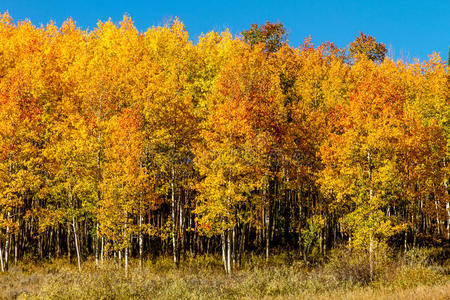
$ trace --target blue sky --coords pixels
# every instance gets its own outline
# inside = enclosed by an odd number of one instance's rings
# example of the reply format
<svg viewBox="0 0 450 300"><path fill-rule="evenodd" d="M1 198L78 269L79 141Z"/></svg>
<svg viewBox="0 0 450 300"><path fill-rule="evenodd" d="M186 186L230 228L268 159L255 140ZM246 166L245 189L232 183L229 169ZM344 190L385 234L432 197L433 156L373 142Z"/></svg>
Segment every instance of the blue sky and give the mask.
<svg viewBox="0 0 450 300"><path fill-rule="evenodd" d="M121 1L111 0L107 1L65 0L32 1L20 0L0 0L0 12L8 10L16 22L28 18L36 25L45 24L53 20L59 25L68 17L72 17L83 29L91 29L95 27L98 20L106 20L110 17L115 22L120 21L124 13L130 15L139 30L144 31L149 27L162 24L176 16L185 24L192 40L196 42L198 36L211 30L220 31L228 28L235 34L247 28L253 23L263 23L267 20L274 22L281 21L289 31L289 43L297 48L306 36L311 36L314 43L318 44L324 41L331 41L340 47L348 45L361 31L372 35L379 41L384 42L391 51L392 56L410 61L415 57L423 60L434 51L440 52L443 59L447 60L450 43L450 0L430 1L374 1L363 0L357 1L269 1L265 0L255 1L212 1Z"/></svg>

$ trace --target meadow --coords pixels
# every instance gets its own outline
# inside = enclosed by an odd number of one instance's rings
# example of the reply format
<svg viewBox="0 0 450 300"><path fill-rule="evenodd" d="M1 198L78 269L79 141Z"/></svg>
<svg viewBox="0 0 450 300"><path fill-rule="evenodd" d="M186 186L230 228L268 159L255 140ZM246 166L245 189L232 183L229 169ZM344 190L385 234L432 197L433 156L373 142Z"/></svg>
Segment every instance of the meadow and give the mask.
<svg viewBox="0 0 450 300"><path fill-rule="evenodd" d="M367 259L363 254L352 252L345 248L339 248L332 251L326 260L313 265L297 259L294 254L284 251L273 256L268 263L257 255L250 254L245 260L241 269L230 275L225 274L219 256L187 257L176 269L170 259L145 260L141 269L136 261L132 261L127 275L119 260L108 261L97 268L92 258L84 263L81 273L74 264L68 264L67 259L57 259L44 262L23 262L11 267L9 273L0 275L0 293L4 299L313 299L450 299L450 270L448 262L439 262L442 249L417 249L408 251L403 257L384 257L379 259L374 280L370 281Z"/></svg>

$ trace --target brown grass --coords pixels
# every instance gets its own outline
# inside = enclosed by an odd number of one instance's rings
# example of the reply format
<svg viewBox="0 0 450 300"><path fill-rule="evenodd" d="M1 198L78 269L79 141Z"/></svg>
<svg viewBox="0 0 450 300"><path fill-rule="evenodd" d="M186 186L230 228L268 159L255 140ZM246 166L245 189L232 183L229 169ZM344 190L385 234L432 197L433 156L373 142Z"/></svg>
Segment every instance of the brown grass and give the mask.
<svg viewBox="0 0 450 300"><path fill-rule="evenodd" d="M348 257L341 253L337 257L348 260L342 270L342 262L338 262L331 257L328 263L314 267L298 261L288 263L281 257L274 257L271 263L267 264L257 257L250 257L242 269L231 276L226 276L221 269L220 259L216 257L202 257L195 259L186 259L179 269L173 268L170 258L160 259L154 263L147 261L141 271L134 260L127 276L121 266L112 260L97 268L91 260L83 263L83 271L79 273L75 266L63 260L56 260L43 263L23 263L12 267L8 273L0 275L0 294L2 299L209 299L379 299L450 299L450 277L448 269L439 265L405 264L392 262L377 269L377 276L374 281L366 282L366 277L360 274L366 270L359 257Z"/></svg>

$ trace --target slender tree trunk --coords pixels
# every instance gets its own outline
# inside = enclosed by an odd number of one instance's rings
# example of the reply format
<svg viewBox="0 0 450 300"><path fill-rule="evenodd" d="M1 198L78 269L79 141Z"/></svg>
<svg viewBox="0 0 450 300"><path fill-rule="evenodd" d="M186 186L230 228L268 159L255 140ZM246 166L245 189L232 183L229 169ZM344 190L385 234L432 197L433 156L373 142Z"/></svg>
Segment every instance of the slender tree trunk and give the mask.
<svg viewBox="0 0 450 300"><path fill-rule="evenodd" d="M38 251L39 257L42 261L43 257L43 246L42 237L40 236L38 236Z"/></svg>
<svg viewBox="0 0 450 300"><path fill-rule="evenodd" d="M125 274L127 277L128 273L128 242L129 244L127 228L128 226L128 212L125 213L124 232L124 239L126 242L125 248L124 251L124 262Z"/></svg>
<svg viewBox="0 0 450 300"><path fill-rule="evenodd" d="M183 209L183 205L182 196L180 192L179 194L178 201L179 221L178 232L178 236L177 255L179 260L181 260L181 256L180 254L183 249L184 251L184 231L183 226L184 228L184 223L183 216L184 218Z"/></svg>
<svg viewBox="0 0 450 300"><path fill-rule="evenodd" d="M227 232L227 236L228 240L227 245L227 263L228 275L232 274L231 273L231 254L232 244L231 246L232 240L232 234L230 229L228 229Z"/></svg>
<svg viewBox="0 0 450 300"><path fill-rule="evenodd" d="M58 258L61 254L60 241L60 227L59 224L56 230L56 255ZM15 253L16 251L17 247L17 242L15 244ZM15 236L15 241L17 241L17 234Z"/></svg>
<svg viewBox="0 0 450 300"><path fill-rule="evenodd" d="M175 172L173 164L172 166L172 170L171 189L171 194L172 222L173 220L172 227L172 235L173 255L173 259L174 263L178 268L178 263L177 250L178 252L177 245L177 235L176 224L177 220L176 216L175 189L174 183L175 179Z"/></svg>
<svg viewBox="0 0 450 300"><path fill-rule="evenodd" d="M19 240L17 232L14 236L14 264L17 265L18 259L18 248Z"/></svg>
<svg viewBox="0 0 450 300"><path fill-rule="evenodd" d="M433 202L435 203L436 217L437 229L437 233L439 234L441 233L440 226L439 212L438 209L438 201L436 200Z"/></svg>
<svg viewBox="0 0 450 300"><path fill-rule="evenodd" d="M142 213L140 210L139 219L139 230L138 234L139 244L139 266L141 270L142 268L143 250L143 243L142 226L142 222L143 216L142 218Z"/></svg>
<svg viewBox="0 0 450 300"><path fill-rule="evenodd" d="M71 256L70 239L70 231L71 233L70 224L69 222L67 225L67 241L66 239L67 247L67 256L70 263L71 260Z"/></svg>
<svg viewBox="0 0 450 300"><path fill-rule="evenodd" d="M447 218L447 224L446 228L447 232L447 239L450 239L450 200L447 200L446 206ZM449 199L450 197L450 191L448 185L448 179L445 179L444 181L444 185L448 198L446 199ZM447 162L445 158L443 159L444 169L446 166ZM450 57L449 59L449 67L450 65ZM449 76L448 78L450 78Z"/></svg>
<svg viewBox="0 0 450 300"><path fill-rule="evenodd" d="M96 220L96 228L95 245L95 263L97 267L99 264L99 224Z"/></svg>
<svg viewBox="0 0 450 300"><path fill-rule="evenodd" d="M222 258L224 266L225 273L228 274L228 267L226 253L226 240L225 233L224 229L221 233L221 237L222 251Z"/></svg>
<svg viewBox="0 0 450 300"><path fill-rule="evenodd" d="M79 240L77 232L77 227L75 219L75 217L72 218L72 222L74 237L75 245L77 257L77 262L79 271L81 271L81 258L80 249Z"/></svg>
<svg viewBox="0 0 450 300"><path fill-rule="evenodd" d="M373 238L372 233L371 231L369 238L369 259L370 277L371 282L373 279ZM369 151L367 151L368 169L369 180L369 184L371 184L371 156ZM372 204L373 192L372 187L369 192L369 204L370 214L372 217L372 207L371 209Z"/></svg>
<svg viewBox="0 0 450 300"><path fill-rule="evenodd" d="M5 269L3 255L3 250L1 244L0 246L0 260L1 272L5 272Z"/></svg>
<svg viewBox="0 0 450 300"><path fill-rule="evenodd" d="M10 231L9 224L6 228L6 236L4 254L5 258L4 259L4 270L7 271L8 269L9 245L10 235ZM7 219L9 223L10 220L10 213L8 210L7 215Z"/></svg>
<svg viewBox="0 0 450 300"><path fill-rule="evenodd" d="M236 270L236 224L233 228L232 233L232 269Z"/></svg>
<svg viewBox="0 0 450 300"><path fill-rule="evenodd" d="M124 264L125 274L127 277L128 273L128 253L129 249L127 245L124 250Z"/></svg>
<svg viewBox="0 0 450 300"><path fill-rule="evenodd" d="M101 123L102 118L103 98L101 95L98 100L99 100L99 104L98 108L97 117L99 123L99 127L97 139L98 146L97 155L97 200L96 205L98 209L98 207L101 200L101 192L99 188L99 185L102 179L101 158L101 145L102 129L100 125ZM96 225L95 248L95 258L96 266L98 266L99 260L98 262L99 252L98 254L99 248L99 224L97 219L96 221Z"/></svg>
<svg viewBox="0 0 450 300"><path fill-rule="evenodd" d="M269 259L270 238L270 212L269 214L270 208L268 207L266 211L265 218L266 218L265 223L266 227L265 246L265 258L267 262Z"/></svg>
<svg viewBox="0 0 450 300"><path fill-rule="evenodd" d="M101 264L103 264L104 258L104 238L102 235L101 240L101 245L100 254L100 258Z"/></svg>
<svg viewBox="0 0 450 300"><path fill-rule="evenodd" d="M450 239L450 202L448 202L446 203L447 219L447 239Z"/></svg>
<svg viewBox="0 0 450 300"><path fill-rule="evenodd" d="M265 258L267 262L269 260L269 256L270 236L270 194L268 197L267 192L268 188L268 184L264 187L263 192L263 198L266 203L264 209L263 207L264 215L264 228L265 248Z"/></svg>
<svg viewBox="0 0 450 300"><path fill-rule="evenodd" d="M407 230L405 230L404 237L404 252L406 255L407 249Z"/></svg>
<svg viewBox="0 0 450 300"><path fill-rule="evenodd" d="M194 250L194 244L195 232L189 231L188 235L189 243L189 252L190 250L191 257L195 257ZM188 221L189 219L189 223L188 225L190 229L192 228L193 220L193 215L191 210L189 210L189 216Z"/></svg>
<svg viewBox="0 0 450 300"><path fill-rule="evenodd" d="M238 267L241 268L242 255L243 255L245 244L246 228L246 224L244 223L241 228L239 245L238 258Z"/></svg>
<svg viewBox="0 0 450 300"><path fill-rule="evenodd" d="M373 259L373 239L372 235L370 235L369 242L369 259L370 277L371 282L373 279L374 268Z"/></svg>

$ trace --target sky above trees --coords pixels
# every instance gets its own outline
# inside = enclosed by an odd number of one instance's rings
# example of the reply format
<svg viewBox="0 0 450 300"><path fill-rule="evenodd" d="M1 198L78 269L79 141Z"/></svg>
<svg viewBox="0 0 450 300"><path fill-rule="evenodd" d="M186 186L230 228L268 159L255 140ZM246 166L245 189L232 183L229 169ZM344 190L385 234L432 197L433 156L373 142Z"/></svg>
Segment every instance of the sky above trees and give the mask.
<svg viewBox="0 0 450 300"><path fill-rule="evenodd" d="M196 42L200 34L213 30L219 32L229 28L233 34L237 34L254 23L262 24L266 21L281 21L288 30L288 39L291 46L298 47L306 37L311 36L314 43L319 44L325 41L332 41L339 47L347 46L361 31L369 34L385 44L389 50L389 56L411 62L415 57L425 61L432 52L439 52L445 61L448 57L450 19L448 15L450 8L450 1L345 1L285 1L281 4L277 1L234 1L132 1L128 2L115 0L103 1L62 1L50 0L46 1L2 0L0 4L0 12L8 11L15 21L28 18L35 24L45 24L53 19L59 26L67 17L71 17L84 29L94 29L98 20L106 21L110 16L113 22L119 22L125 12L133 18L139 31L145 31L148 27L162 25L177 16L186 26L192 40Z"/></svg>

